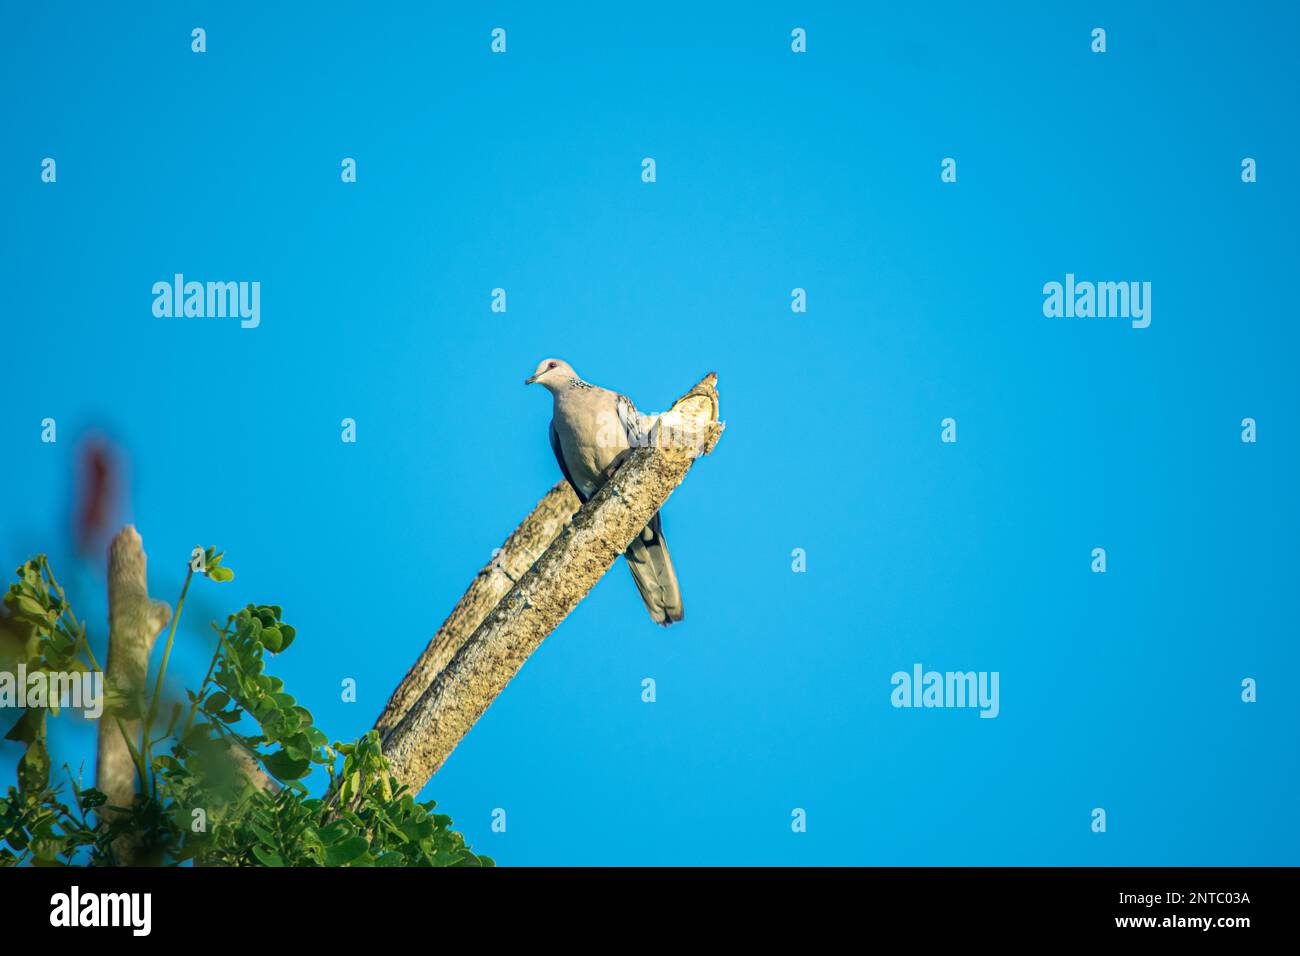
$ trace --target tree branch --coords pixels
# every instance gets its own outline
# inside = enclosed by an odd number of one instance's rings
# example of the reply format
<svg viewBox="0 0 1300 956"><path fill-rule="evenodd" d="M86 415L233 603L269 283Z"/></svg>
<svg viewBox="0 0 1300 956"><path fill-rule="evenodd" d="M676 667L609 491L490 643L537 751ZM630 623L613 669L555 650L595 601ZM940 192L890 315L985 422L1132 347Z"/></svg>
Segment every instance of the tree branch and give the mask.
<svg viewBox="0 0 1300 956"><path fill-rule="evenodd" d="M138 770L128 742L139 737L149 656L157 636L170 620L171 608L164 602L151 600L148 595L146 576L147 560L140 535L132 525L126 525L112 540L109 552L108 592L110 629L105 675L107 685L121 693L130 703L125 715L106 711L102 716L98 729L96 787L107 796L107 807L129 808L134 800ZM129 836L122 836L114 844L120 863L134 863L139 847L138 841Z"/></svg>
<svg viewBox="0 0 1300 956"><path fill-rule="evenodd" d="M694 459L712 451L722 433L715 376L712 372L655 422L647 447L631 450L604 486L549 546L533 566L513 585L431 681L411 707L383 737L383 748L395 779L418 793L542 641L594 586L685 477Z"/></svg>
<svg viewBox="0 0 1300 956"><path fill-rule="evenodd" d="M502 545L497 554L479 572L470 586L393 693L374 726L382 737L395 727L496 605L547 549L579 508L580 502L567 481L561 480L547 494Z"/></svg>

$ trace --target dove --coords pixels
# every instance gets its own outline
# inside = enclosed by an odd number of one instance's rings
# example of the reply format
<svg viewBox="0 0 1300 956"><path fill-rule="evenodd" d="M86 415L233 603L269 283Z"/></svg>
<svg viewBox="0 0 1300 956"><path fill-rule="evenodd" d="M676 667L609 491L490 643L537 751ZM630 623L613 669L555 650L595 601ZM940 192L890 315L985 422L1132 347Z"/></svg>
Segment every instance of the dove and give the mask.
<svg viewBox="0 0 1300 956"><path fill-rule="evenodd" d="M541 384L553 396L553 417L549 428L550 442L563 475L584 504L604 485L607 469L623 451L645 443L648 423L628 397L584 381L566 361L554 358L542 360L524 384ZM683 619L682 597L661 524L658 511L624 552L636 586L653 621L665 627Z"/></svg>

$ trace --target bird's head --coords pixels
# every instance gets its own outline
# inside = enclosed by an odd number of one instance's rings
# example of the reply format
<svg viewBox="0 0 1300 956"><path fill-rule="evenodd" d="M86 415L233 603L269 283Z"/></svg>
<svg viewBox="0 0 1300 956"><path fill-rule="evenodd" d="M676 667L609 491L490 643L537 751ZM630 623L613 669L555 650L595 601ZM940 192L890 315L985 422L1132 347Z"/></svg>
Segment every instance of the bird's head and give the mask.
<svg viewBox="0 0 1300 956"><path fill-rule="evenodd" d="M558 388L561 384L577 377L576 373L568 363L560 359L551 358L543 360L539 363L533 375L526 379L524 384L540 383L551 390Z"/></svg>

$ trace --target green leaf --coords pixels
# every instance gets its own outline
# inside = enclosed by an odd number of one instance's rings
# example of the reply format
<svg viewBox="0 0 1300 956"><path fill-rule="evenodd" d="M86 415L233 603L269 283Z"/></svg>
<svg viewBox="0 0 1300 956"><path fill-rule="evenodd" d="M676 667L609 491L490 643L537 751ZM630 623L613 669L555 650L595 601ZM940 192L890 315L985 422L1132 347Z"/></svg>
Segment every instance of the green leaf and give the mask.
<svg viewBox="0 0 1300 956"><path fill-rule="evenodd" d="M280 855L269 849L261 845L253 845L252 852L263 865L270 867L284 867L285 863Z"/></svg>
<svg viewBox="0 0 1300 956"><path fill-rule="evenodd" d="M48 624L50 619L49 612L36 601L24 594L11 594L5 602L16 615L44 624Z"/></svg>
<svg viewBox="0 0 1300 956"><path fill-rule="evenodd" d="M282 781L297 780L307 775L311 767L310 760L294 759L283 750L279 750L262 760L268 773Z"/></svg>
<svg viewBox="0 0 1300 956"><path fill-rule="evenodd" d="M283 638L282 633L277 626L264 626L260 634L260 640L264 647L273 653L279 652L283 644Z"/></svg>
<svg viewBox="0 0 1300 956"><path fill-rule="evenodd" d="M297 733L284 739L281 744L292 759L299 760L310 760L312 754L311 747L308 742L305 734Z"/></svg>
<svg viewBox="0 0 1300 956"><path fill-rule="evenodd" d="M251 642L256 642L259 638L263 626L261 621L257 618L252 616L247 616L241 623L238 630L239 636Z"/></svg>
<svg viewBox="0 0 1300 956"><path fill-rule="evenodd" d="M40 580L41 574L40 569L41 567L40 558L30 559L17 569L16 573L24 582L30 585L34 585Z"/></svg>
<svg viewBox="0 0 1300 956"><path fill-rule="evenodd" d="M348 824L342 821L335 821L317 831L320 839L323 844L334 844L353 832L353 828Z"/></svg>
<svg viewBox="0 0 1300 956"><path fill-rule="evenodd" d="M368 841L364 837L355 836L327 847L325 854L326 866L342 866L352 862L360 857L368 851L369 847Z"/></svg>

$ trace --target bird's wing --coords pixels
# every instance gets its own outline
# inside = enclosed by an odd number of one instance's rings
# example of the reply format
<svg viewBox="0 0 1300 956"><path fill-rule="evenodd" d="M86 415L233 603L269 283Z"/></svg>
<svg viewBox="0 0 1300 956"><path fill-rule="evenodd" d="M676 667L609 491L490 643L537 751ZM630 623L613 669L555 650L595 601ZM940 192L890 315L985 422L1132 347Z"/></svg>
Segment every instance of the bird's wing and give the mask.
<svg viewBox="0 0 1300 956"><path fill-rule="evenodd" d="M585 504L588 499L579 488L572 476L566 463L553 419L549 428L550 443L562 473L574 491L580 501Z"/></svg>
<svg viewBox="0 0 1300 956"><path fill-rule="evenodd" d="M623 394L616 394L615 399L617 415L626 435L628 446L633 449L644 446L646 442L646 433L643 427L643 418L638 412L633 402Z"/></svg>

